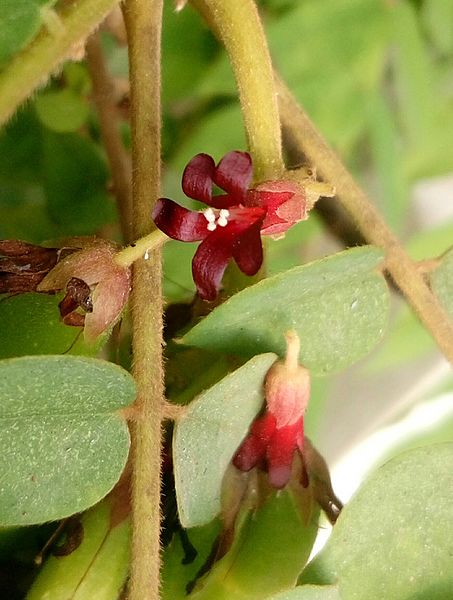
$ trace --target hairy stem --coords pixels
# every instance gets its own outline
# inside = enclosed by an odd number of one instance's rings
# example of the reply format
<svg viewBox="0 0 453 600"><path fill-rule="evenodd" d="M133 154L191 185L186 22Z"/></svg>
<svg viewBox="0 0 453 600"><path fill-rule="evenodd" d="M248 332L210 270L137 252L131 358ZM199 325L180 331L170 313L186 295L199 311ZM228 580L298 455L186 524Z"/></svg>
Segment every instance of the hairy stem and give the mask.
<svg viewBox="0 0 453 600"><path fill-rule="evenodd" d="M136 404L138 414L136 422L132 423L132 528L131 571L129 600L157 600L159 596L160 548L161 428L163 409L162 324L161 255L157 248L149 253L148 260L140 259L134 263L131 303L133 343L133 373L136 381L138 394ZM131 94L133 185L133 237L138 238L149 234L153 227L151 217L152 203L160 196L160 133L161 121L160 98L160 52L162 0L126 0L124 11L129 47Z"/></svg>
<svg viewBox="0 0 453 600"><path fill-rule="evenodd" d="M150 252L158 249L170 239L170 238L160 230L156 229L150 233L127 246L118 252L115 256L115 262L122 267L127 267L131 265L139 259L143 258L148 261Z"/></svg>
<svg viewBox="0 0 453 600"><path fill-rule="evenodd" d="M338 200L353 219L365 239L370 243L382 247L386 253L386 268L417 314L422 322L429 331L446 357L453 363L453 325L446 312L430 289L422 274L391 231L375 207L344 166L338 157L325 141L282 81L277 84L282 122L292 139L292 143L298 147L315 167L322 178L335 185Z"/></svg>
<svg viewBox="0 0 453 600"><path fill-rule="evenodd" d="M93 90L93 98L98 114L102 140L108 159L113 185L113 190L117 204L123 238L126 242L131 240L132 217L131 212L131 170L130 159L124 148L119 130L118 114L113 95L114 84L107 68L98 34L94 33L88 40L86 48L86 59L92 82Z"/></svg>
<svg viewBox="0 0 453 600"><path fill-rule="evenodd" d="M80 51L87 37L102 21L108 12L117 4L119 0L79 0L65 3L60 12L51 11L52 20L47 16L47 25L43 25L42 29L32 43L16 56L0 74L0 125L7 121L14 113L19 105L30 96L41 85L45 84L50 75L56 70L63 61ZM50 22L59 24L50 28Z"/></svg>
<svg viewBox="0 0 453 600"><path fill-rule="evenodd" d="M265 36L255 3L251 0L192 0L192 4L199 10L222 41L229 56L238 86L242 112L250 150L253 160L255 181L260 181L278 178L282 173L284 168L282 156L280 123L271 60Z"/></svg>

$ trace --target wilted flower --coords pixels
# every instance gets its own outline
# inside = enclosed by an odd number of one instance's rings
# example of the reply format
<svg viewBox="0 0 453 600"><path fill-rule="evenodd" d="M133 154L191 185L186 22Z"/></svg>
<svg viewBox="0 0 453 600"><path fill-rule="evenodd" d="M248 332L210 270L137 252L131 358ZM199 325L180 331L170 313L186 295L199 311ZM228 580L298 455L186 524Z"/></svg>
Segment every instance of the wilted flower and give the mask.
<svg viewBox="0 0 453 600"><path fill-rule="evenodd" d="M61 259L36 288L38 292L55 292L63 290L67 293L60 304L60 312L64 322L69 325L84 325L84 337L88 342L92 342L101 334L113 326L119 318L128 298L130 287L130 269L116 265L114 257L118 250L117 246L113 243L105 240L93 238L88 240L84 239L79 243L81 248Z"/></svg>
<svg viewBox="0 0 453 600"><path fill-rule="evenodd" d="M31 244L18 240L0 240L0 293L22 293L35 290L37 286L58 261L60 249L54 248L47 248Z"/></svg>
<svg viewBox="0 0 453 600"><path fill-rule="evenodd" d="M242 272L250 276L256 274L264 260L260 235L282 235L294 224L307 218L308 208L304 190L296 181L288 180L264 182L251 189L247 189L252 179L252 163L249 153L233 151L225 155L216 166L212 157L206 154L198 154L186 166L182 180L182 189L187 196L209 206L203 211L191 211L166 198L158 199L153 214L154 222L165 234L174 239L187 242L202 241L194 256L192 264L193 277L200 297L209 301L216 298L227 263L233 258ZM227 193L213 197L212 191L214 184Z"/></svg>

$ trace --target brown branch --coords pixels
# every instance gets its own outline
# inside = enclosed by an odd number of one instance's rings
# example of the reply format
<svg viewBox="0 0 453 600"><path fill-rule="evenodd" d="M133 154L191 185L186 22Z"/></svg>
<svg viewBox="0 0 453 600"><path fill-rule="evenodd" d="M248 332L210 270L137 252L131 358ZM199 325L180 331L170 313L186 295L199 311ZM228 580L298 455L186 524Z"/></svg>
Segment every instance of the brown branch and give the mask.
<svg viewBox="0 0 453 600"><path fill-rule="evenodd" d="M336 154L328 145L282 81L277 76L277 84L280 112L283 125L292 137L292 141L315 167L321 177L336 186L337 199L353 219L359 230L367 241L384 249L386 253L386 267L395 282L449 361L453 363L453 325L446 312L430 289L422 274L391 231L375 207L344 166Z"/></svg>
<svg viewBox="0 0 453 600"><path fill-rule="evenodd" d="M162 351L162 323L161 254L159 249L153 249L146 258L135 261L133 269L133 284L131 297L133 372L137 387L137 421L131 423L132 441L132 538L129 600L158 600L160 583L160 536L161 514L160 507L162 422L164 401ZM139 239L152 231L151 206L160 195L160 135L161 119L160 96L160 52L162 0L126 0L124 13L129 45L129 65L130 69L133 183L133 237Z"/></svg>
<svg viewBox="0 0 453 600"><path fill-rule="evenodd" d="M102 140L108 158L113 186L113 192L115 196L118 208L122 233L125 242L129 242L131 238L132 219L131 214L131 168L130 159L124 148L119 130L118 113L114 100L114 83L107 69L100 41L99 36L96 32L89 38L86 48L86 56L88 69L91 77L93 89L93 98L98 114Z"/></svg>

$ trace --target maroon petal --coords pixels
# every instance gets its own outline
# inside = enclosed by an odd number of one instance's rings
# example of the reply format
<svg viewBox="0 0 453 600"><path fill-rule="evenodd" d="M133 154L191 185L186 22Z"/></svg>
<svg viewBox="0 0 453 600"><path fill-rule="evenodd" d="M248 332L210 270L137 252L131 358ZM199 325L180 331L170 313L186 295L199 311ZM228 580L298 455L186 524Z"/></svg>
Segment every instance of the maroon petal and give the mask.
<svg viewBox="0 0 453 600"><path fill-rule="evenodd" d="M237 451L233 459L233 463L235 467L242 471L248 471L257 465L261 460L265 458L267 446L275 431L276 421L274 416L267 412L265 415L255 420L251 427L250 431L248 435Z"/></svg>
<svg viewBox="0 0 453 600"><path fill-rule="evenodd" d="M192 158L185 168L182 179L182 188L185 194L189 197L200 201L209 204L212 196L212 188L215 171L215 163L212 157L206 154L202 153Z"/></svg>
<svg viewBox="0 0 453 600"><path fill-rule="evenodd" d="M226 154L219 163L215 171L214 178L214 183L224 190L235 199L234 204L238 204L245 199L247 190L252 178L252 163L250 155L247 152L233 151Z"/></svg>
<svg viewBox="0 0 453 600"><path fill-rule="evenodd" d="M219 292L222 278L227 265L232 256L232 241L229 235L225 235L225 230L218 228L213 232L199 246L194 256L192 263L192 272L199 296L205 300L214 300Z"/></svg>
<svg viewBox="0 0 453 600"><path fill-rule="evenodd" d="M187 242L198 241L203 239L210 233L207 228L208 222L203 213L189 210L166 198L160 198L156 203L152 216L157 227L172 239Z"/></svg>
<svg viewBox="0 0 453 600"><path fill-rule="evenodd" d="M296 448L299 435L302 425L302 418L295 423L276 430L268 446L266 458L267 456L269 483L275 488L280 489L284 487L290 479L294 452Z"/></svg>
<svg viewBox="0 0 453 600"><path fill-rule="evenodd" d="M264 216L264 210L257 208L235 208L231 211L229 223L224 227L218 226L213 232L208 235L195 254L192 264L193 277L200 297L206 300L214 300L220 288L222 278L226 267L229 261L233 256L237 255L240 261L247 269L255 271L258 259L262 259L262 255L257 247L256 235L251 234L251 240L253 245L251 249L251 257L246 259L245 255L249 249L246 243L241 242L242 237L247 242L249 229L258 227ZM260 261L258 268L262 265Z"/></svg>
<svg viewBox="0 0 453 600"><path fill-rule="evenodd" d="M239 201L237 198L227 194L228 195L223 195L213 196L209 202L209 206L218 209L228 209L238 205Z"/></svg>
<svg viewBox="0 0 453 600"><path fill-rule="evenodd" d="M249 276L255 275L261 267L263 260L263 251L261 239L260 230L264 218L261 218L244 232L236 241L233 248L233 256L238 266L242 272Z"/></svg>

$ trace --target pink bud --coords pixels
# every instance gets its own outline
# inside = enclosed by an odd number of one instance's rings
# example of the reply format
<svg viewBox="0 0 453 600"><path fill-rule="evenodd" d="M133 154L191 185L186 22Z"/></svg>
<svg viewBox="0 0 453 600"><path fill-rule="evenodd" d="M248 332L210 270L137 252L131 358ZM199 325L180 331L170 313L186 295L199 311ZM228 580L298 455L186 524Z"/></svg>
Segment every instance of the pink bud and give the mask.
<svg viewBox="0 0 453 600"><path fill-rule="evenodd" d="M286 334L287 352L285 360L276 362L267 373L265 383L265 394L268 411L276 417L276 424L277 428L293 424L303 417L308 403L310 392L310 378L309 371L298 363L300 344L299 338L293 330Z"/></svg>

